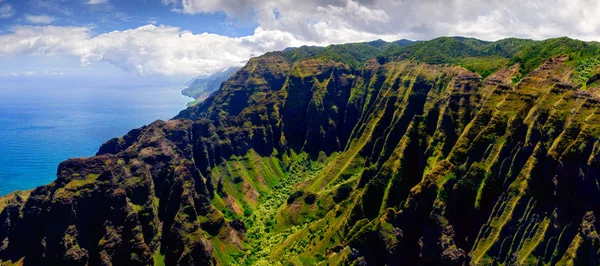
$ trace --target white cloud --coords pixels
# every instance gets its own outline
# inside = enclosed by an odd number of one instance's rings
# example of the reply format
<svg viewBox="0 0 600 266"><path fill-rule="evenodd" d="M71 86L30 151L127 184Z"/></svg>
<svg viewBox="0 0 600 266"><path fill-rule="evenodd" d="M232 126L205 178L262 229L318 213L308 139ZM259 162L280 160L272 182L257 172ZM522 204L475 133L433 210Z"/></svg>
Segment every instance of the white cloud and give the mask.
<svg viewBox="0 0 600 266"><path fill-rule="evenodd" d="M302 45L321 45L382 39L386 40L409 39L429 39L440 36L459 35L491 40L509 37L521 37L539 39L561 36L567 36L588 40L600 40L600 1L590 0L478 0L248 0L161 0L163 4L168 5L179 12L190 14L223 12L233 18L254 20L258 25L252 34L244 37L229 37L216 34L202 33L195 34L175 27L150 25L122 31L115 31L92 37L89 27L24 26L14 27L8 34L0 35L0 56L16 54L55 55L65 54L78 56L83 66L98 61L108 62L125 70L144 75L208 75L230 66L243 64L248 58L273 50ZM108 0L84 0L97 4ZM41 6L44 1L31 0Z"/></svg>
<svg viewBox="0 0 600 266"><path fill-rule="evenodd" d="M49 24L55 21L56 19L56 18L51 16L45 15L40 15L38 16L27 14L26 13L25 18L26 20L31 23L36 24Z"/></svg>
<svg viewBox="0 0 600 266"><path fill-rule="evenodd" d="M15 14L15 11L13 7L9 4L4 4L0 6L0 19L10 18L11 17ZM0 2L2 2L1 0Z"/></svg>
<svg viewBox="0 0 600 266"><path fill-rule="evenodd" d="M12 33L4 35L0 35L0 55L30 54L33 55L52 55L64 53L74 53L78 47L85 45L86 40L89 39L89 29L84 27L69 27L47 26L19 26L12 29Z"/></svg>
<svg viewBox="0 0 600 266"><path fill-rule="evenodd" d="M90 0L86 3L90 5L95 5L104 4L108 3L108 0Z"/></svg>
<svg viewBox="0 0 600 266"><path fill-rule="evenodd" d="M248 58L273 50L279 50L292 45L300 45L306 43L296 39L291 33L275 30L265 30L259 27L255 31L253 35L244 37L234 38L208 33L196 34L174 27L147 25L137 28L124 31L115 31L94 37L90 37L90 29L83 27L33 26L22 26L13 28L12 33L0 36L0 55L28 54L39 55L56 55L67 54L79 56L83 65L87 65L96 61L107 61L125 70L143 75L196 75L201 74L208 75L230 66L243 64Z"/></svg>
<svg viewBox="0 0 600 266"><path fill-rule="evenodd" d="M229 66L243 64L249 57L273 50L282 49L297 42L290 33L278 31L268 31L258 28L253 35L239 38L234 38L208 33L196 34L173 27L147 25L139 28L123 31L116 31L88 39L82 47L78 47L75 54L80 55L84 64L100 60L107 61L128 71L144 75L210 74Z"/></svg>
<svg viewBox="0 0 600 266"><path fill-rule="evenodd" d="M184 13L190 14L223 12L231 17L252 17L260 26L268 30L276 29L289 31L299 38L319 42L330 42L330 32L346 33L350 34L347 40L352 41L359 35L401 36L413 39L428 39L440 36L457 34L491 40L508 37L525 37L539 39L567 35L588 40L599 40L600 32L600 1L592 0L500 0L496 1L482 0L308 0L301 1L292 0L181 0L181 7ZM341 40L342 36L336 35L334 42Z"/></svg>

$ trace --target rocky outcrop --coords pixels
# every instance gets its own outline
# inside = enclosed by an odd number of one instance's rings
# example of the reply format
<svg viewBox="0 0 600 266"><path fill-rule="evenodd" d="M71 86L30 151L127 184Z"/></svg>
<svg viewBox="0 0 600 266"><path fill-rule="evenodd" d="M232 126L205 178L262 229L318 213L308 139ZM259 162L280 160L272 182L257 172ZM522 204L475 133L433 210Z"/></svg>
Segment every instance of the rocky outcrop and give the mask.
<svg viewBox="0 0 600 266"><path fill-rule="evenodd" d="M140 134L134 143L117 154L106 154L84 159L74 159L63 162L59 167L57 180L51 184L33 190L25 204L17 200L2 211L15 219L7 219L3 226L8 232L2 235L4 245L0 253L3 258L15 261L22 259L25 264L80 265L84 264L97 265L128 264L143 265L152 264L155 254L164 254L164 261L174 264L214 265L212 246L206 239L214 227L220 228L228 226L219 212L210 205L213 188L203 180L199 172L195 167L189 154L191 123L173 120L166 122L158 121L141 130ZM208 218L204 223L197 220L199 216Z"/></svg>
<svg viewBox="0 0 600 266"><path fill-rule="evenodd" d="M332 56L306 47L267 54L253 59L226 81L218 92L169 121L158 121L103 144L96 157L66 160L58 168L56 181L31 191L15 193L0 199L0 258L2 264L19 263L30 265L201 265L270 264L407 265L597 265L600 259L598 233L600 206L599 168L600 103L594 83L573 81L576 70L567 56L554 56L525 72L517 59L484 78L479 74L451 64L433 65L411 60L390 61L385 57L349 64L342 60L349 55ZM482 41L472 53L479 56L488 53ZM510 55L503 40L494 46L505 55ZM427 49L427 42L419 43L419 55Z"/></svg>

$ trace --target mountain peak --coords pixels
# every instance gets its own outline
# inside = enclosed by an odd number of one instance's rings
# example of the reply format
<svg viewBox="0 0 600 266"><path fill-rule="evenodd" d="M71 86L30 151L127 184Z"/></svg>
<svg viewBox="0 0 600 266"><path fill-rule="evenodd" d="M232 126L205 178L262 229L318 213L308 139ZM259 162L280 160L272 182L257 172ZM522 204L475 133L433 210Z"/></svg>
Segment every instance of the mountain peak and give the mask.
<svg viewBox="0 0 600 266"><path fill-rule="evenodd" d="M57 181L29 192L9 195L1 200L0 237L4 243L0 248L0 260L35 265L126 265L253 265L257 264L401 265L598 265L600 250L598 235L600 207L600 113L598 44L561 38L537 41L512 38L491 42L457 36L405 44L377 42L287 49L253 58L224 82L206 100L188 108L170 121L158 121L106 142L94 157L68 160L59 166Z"/></svg>

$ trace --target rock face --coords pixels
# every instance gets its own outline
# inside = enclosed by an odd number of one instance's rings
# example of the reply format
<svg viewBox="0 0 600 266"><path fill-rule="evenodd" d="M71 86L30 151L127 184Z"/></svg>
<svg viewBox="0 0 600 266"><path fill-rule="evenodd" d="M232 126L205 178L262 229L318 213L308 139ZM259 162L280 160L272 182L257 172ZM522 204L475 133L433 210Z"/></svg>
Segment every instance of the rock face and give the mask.
<svg viewBox="0 0 600 266"><path fill-rule="evenodd" d="M471 45L468 55L487 56L489 48L510 59L485 77L454 64L430 64L404 58L414 52L410 45L391 57L392 46L364 44L364 50L381 49L382 55L364 62L350 54L331 54L331 50L307 47L271 53L252 59L205 101L183 111L171 121L158 121L103 144L96 157L68 160L59 165L56 182L27 192L18 192L2 198L0 216L1 264L52 265L257 265L280 263L295 265L325 263L333 265L600 265L600 242L597 229L600 223L600 99L593 81L596 69L583 74L578 62L586 61L585 50L572 54L550 54L534 68L524 68L538 55L526 54L529 46L510 52L508 43L526 43L509 39L496 43L474 42L464 38L456 40ZM419 42L419 52L427 48L427 42ZM360 67L346 63L360 61ZM556 45L556 39L544 44Z"/></svg>

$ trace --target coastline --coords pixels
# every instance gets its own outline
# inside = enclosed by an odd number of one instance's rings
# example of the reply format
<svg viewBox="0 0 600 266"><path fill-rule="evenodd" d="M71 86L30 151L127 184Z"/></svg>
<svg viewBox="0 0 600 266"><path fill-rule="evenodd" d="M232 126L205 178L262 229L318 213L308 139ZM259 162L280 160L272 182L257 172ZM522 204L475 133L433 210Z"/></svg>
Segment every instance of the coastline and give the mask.
<svg viewBox="0 0 600 266"><path fill-rule="evenodd" d="M37 86L19 88L23 94L17 94L12 91L0 91L0 95L7 94L11 97L5 97L0 108L0 145L4 148L0 158L0 197L5 197L19 191L26 191L53 182L56 178L56 170L60 163L71 158L84 158L94 156L102 144L112 138L123 135L132 129L147 125L158 119L170 120L195 99L179 94L183 86L171 86L143 87L131 86L127 89L108 89L99 86L94 88L79 88L72 93L65 89L54 94ZM33 95L25 100L25 93Z"/></svg>

